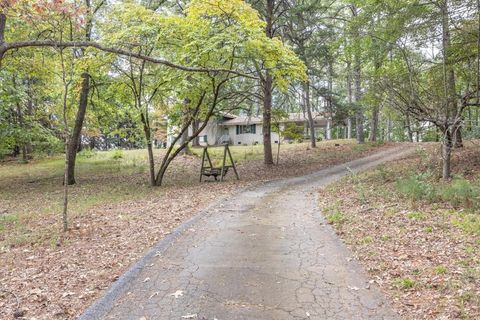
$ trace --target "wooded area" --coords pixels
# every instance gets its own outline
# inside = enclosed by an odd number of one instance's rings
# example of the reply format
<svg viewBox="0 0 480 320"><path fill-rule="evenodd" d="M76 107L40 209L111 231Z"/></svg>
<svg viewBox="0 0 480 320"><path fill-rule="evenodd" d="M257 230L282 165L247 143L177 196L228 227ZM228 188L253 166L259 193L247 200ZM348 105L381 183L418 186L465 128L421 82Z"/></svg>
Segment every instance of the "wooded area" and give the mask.
<svg viewBox="0 0 480 320"><path fill-rule="evenodd" d="M257 247L281 244L298 259L289 241L300 243L298 251L307 256L301 266L320 265L319 242L309 248L302 245L328 229L321 216L313 218L319 209L351 250L405 318L478 318L479 306L480 185L478 181L480 124L480 0L0 0L0 261L0 319L4 310L15 317L75 318L150 247L214 201L240 193L239 205L224 212L222 205L213 210L226 226L236 211L253 219L229 226L234 235L223 233L222 251L234 242L242 251L255 257ZM357 159L357 168L367 169L375 161L397 160L363 175L348 167L348 178L344 163ZM261 186L266 180L281 191L259 195L241 194L240 189ZM302 182L323 180L319 199L302 187ZM238 135L259 134L251 142L223 139L225 132ZM362 296L365 288L347 287L344 291ZM220 138L209 142L212 123ZM266 260L273 255L269 250L257 254ZM263 244L254 237L274 235ZM233 121L232 130L218 124ZM282 186L284 179L292 178L290 187ZM322 187L336 179L340 181L327 189ZM256 198L256 205L248 205L249 197ZM284 227L287 220L298 229ZM160 294L154 290L148 301ZM268 231L260 218L268 220ZM314 175L324 169L325 176Z"/></svg>

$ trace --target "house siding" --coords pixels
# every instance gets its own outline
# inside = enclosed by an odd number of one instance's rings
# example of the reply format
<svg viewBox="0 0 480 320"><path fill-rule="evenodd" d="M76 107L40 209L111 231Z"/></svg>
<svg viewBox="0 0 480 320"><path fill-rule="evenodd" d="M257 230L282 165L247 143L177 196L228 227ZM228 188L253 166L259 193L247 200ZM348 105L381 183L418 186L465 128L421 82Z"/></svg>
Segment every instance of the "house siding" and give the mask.
<svg viewBox="0 0 480 320"><path fill-rule="evenodd" d="M223 126L229 129L228 130L230 138L230 143L233 145L244 145L263 144L263 127L259 124L255 124L256 128L255 127L255 133L237 134L237 129L236 125L228 126ZM277 133L272 132L271 137L272 143L278 142L279 138Z"/></svg>
<svg viewBox="0 0 480 320"><path fill-rule="evenodd" d="M236 121L237 118L232 119L227 117L228 118L211 119L209 122L199 135L199 139L200 145L216 145L225 142L223 138L226 138L231 145L242 145L263 144L263 127L261 123L258 123L262 120L254 118L238 121ZM327 119L323 118L317 118L315 121L315 129L318 137L325 137L325 129L327 126ZM237 125L244 126L250 126L255 125L254 133L239 133L242 131L237 129ZM304 125L306 137L308 134L308 128L306 120L298 120L297 117L291 117L290 122ZM167 145L170 145L173 141L174 136L173 135L174 130L179 128L169 127L168 132ZM279 142L279 135L275 132L271 132L271 142L274 144ZM188 131L190 137L193 133L191 126ZM279 126L284 127L284 122ZM205 135L207 139L205 140Z"/></svg>

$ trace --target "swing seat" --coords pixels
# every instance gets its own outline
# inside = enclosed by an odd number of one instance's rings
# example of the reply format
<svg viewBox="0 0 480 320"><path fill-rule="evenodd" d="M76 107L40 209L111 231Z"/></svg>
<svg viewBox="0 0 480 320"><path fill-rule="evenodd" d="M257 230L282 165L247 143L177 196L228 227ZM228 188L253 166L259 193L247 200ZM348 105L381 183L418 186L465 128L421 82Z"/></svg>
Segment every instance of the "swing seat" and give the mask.
<svg viewBox="0 0 480 320"><path fill-rule="evenodd" d="M203 177L214 177L216 182L219 176L222 182L223 181L228 172L230 168L232 168L238 181L239 177L236 169L235 164L228 146L228 144L224 145L223 161L221 167L214 167L211 160L210 156L208 152L208 147L204 147L202 158L202 166L200 172L200 183ZM227 154L231 163L230 165L226 165ZM205 161L207 161L208 165L205 164Z"/></svg>
<svg viewBox="0 0 480 320"><path fill-rule="evenodd" d="M222 174L222 168L204 168L202 174L207 177L209 177L213 176L215 179ZM224 169L223 176L226 176L229 166L226 166Z"/></svg>

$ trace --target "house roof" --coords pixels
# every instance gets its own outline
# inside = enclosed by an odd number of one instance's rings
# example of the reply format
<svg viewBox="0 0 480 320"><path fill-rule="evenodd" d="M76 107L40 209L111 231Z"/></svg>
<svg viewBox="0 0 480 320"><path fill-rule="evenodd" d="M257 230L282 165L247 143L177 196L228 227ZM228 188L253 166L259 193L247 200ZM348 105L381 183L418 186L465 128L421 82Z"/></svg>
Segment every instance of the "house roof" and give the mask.
<svg viewBox="0 0 480 320"><path fill-rule="evenodd" d="M226 112L219 112L219 116L220 116L224 118L233 119L237 118L237 116L233 114Z"/></svg>
<svg viewBox="0 0 480 320"><path fill-rule="evenodd" d="M262 117L237 116L233 119L222 122L220 125L228 126L239 125L261 124L263 121ZM307 122L307 118L305 114L301 113L288 113L288 119L284 119L279 122L283 123L303 123ZM312 115L314 119L315 126L319 127L326 126L327 121L322 114L318 112L314 112Z"/></svg>

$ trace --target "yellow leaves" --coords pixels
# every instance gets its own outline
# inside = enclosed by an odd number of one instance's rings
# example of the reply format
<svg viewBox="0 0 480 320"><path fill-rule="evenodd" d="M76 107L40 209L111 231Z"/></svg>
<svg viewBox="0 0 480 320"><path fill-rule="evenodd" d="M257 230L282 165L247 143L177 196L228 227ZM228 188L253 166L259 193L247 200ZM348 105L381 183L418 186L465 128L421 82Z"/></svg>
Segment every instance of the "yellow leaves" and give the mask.
<svg viewBox="0 0 480 320"><path fill-rule="evenodd" d="M260 18L258 12L243 0L192 0L188 5L184 15L161 13L155 12L144 7L131 2L115 6L104 25L105 39L112 44L141 49L150 47L149 54L160 56L180 64L208 68L254 68L254 63L262 66L270 71L278 87L284 91L292 80L306 80L306 69L304 65L291 49L284 45L280 39L269 39L265 33L265 24Z"/></svg>
<svg viewBox="0 0 480 320"><path fill-rule="evenodd" d="M274 77L274 81L281 90L286 90L290 82L293 80L307 81L306 67L303 63L290 48L283 44L280 39L276 38L271 39L262 34L257 37L257 38L250 40L247 46L247 49L253 59L257 59L261 61L265 68L269 70Z"/></svg>
<svg viewBox="0 0 480 320"><path fill-rule="evenodd" d="M264 28L265 24L259 17L258 12L243 0L192 0L189 4L186 10L187 16L191 19L197 19L204 20L209 19L215 22L219 20L223 20L227 23L235 23L248 30L258 30Z"/></svg>

